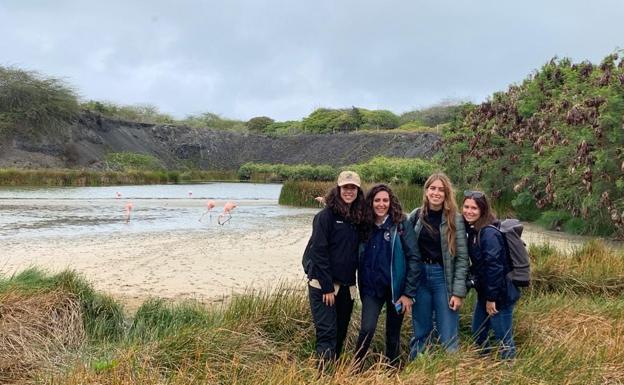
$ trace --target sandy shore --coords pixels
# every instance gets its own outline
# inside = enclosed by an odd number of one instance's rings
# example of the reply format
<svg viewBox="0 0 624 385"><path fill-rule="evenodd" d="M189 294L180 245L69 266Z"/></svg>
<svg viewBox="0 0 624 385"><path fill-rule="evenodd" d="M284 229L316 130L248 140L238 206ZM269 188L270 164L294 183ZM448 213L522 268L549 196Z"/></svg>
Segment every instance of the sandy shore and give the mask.
<svg viewBox="0 0 624 385"><path fill-rule="evenodd" d="M121 299L132 308L149 296L177 299L193 298L205 301L218 301L229 295L251 289L264 289L285 281L303 285L304 277L301 266L301 257L311 231L312 214L275 222L265 229L241 230L235 231L224 226L215 232L189 231L152 232L140 233L111 233L102 235L20 238L4 239L0 256L0 274L8 276L33 266L53 272L72 269L84 275L96 288ZM550 242L554 246L564 250L579 246L586 238L544 231L528 225L523 239L530 243Z"/></svg>
<svg viewBox="0 0 624 385"><path fill-rule="evenodd" d="M263 229L241 233L224 231L212 236L202 232L173 232L130 234L113 234L67 238L12 239L4 242L0 259L0 274L11 275L33 266L53 272L72 268L84 275L95 287L127 302L142 300L150 296L178 299L185 298L194 298L202 300L214 300L249 288L258 289L274 286L281 281L303 282L301 256L311 231L310 224Z"/></svg>

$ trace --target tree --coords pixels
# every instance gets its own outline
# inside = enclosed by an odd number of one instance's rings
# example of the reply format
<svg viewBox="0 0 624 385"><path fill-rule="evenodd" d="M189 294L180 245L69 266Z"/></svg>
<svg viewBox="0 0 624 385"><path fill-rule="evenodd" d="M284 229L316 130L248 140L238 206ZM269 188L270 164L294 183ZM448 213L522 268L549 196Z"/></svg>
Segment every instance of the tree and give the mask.
<svg viewBox="0 0 624 385"><path fill-rule="evenodd" d="M246 126L249 131L258 132L264 132L267 126L268 126L273 123L274 123L274 120L268 117L264 116L259 116L251 119L246 123Z"/></svg>

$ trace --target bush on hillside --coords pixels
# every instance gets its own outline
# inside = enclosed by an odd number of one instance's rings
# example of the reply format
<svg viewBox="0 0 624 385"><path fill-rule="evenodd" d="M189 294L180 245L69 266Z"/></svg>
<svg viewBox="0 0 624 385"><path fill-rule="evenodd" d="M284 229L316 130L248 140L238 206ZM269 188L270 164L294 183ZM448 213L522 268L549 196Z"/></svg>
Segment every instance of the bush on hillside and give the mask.
<svg viewBox="0 0 624 385"><path fill-rule="evenodd" d="M79 108L75 91L60 79L45 77L33 71L26 71L14 68L0 66L0 132L36 136L48 134L59 135L73 121L77 118Z"/></svg>
<svg viewBox="0 0 624 385"><path fill-rule="evenodd" d="M552 210L569 212L573 218L581 219L586 222L584 233L613 234L624 238L624 137L624 61L614 54L607 56L598 67L586 62L572 64L569 59L553 59L519 85L513 85L505 92L496 93L489 101L466 109L463 120L456 121L444 131L442 151L438 159L457 184L482 185L496 197L504 193L519 194L515 201L526 201L529 195L533 201L535 210Z"/></svg>

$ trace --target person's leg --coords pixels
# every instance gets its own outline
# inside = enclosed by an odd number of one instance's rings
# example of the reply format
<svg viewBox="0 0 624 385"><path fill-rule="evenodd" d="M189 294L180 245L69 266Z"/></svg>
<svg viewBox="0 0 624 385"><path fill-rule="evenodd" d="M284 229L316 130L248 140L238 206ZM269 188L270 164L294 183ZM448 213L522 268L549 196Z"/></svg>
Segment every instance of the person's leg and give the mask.
<svg viewBox="0 0 624 385"><path fill-rule="evenodd" d="M356 352L355 354L356 360L360 361L365 357L375 333L380 312L383 305L383 298L378 298L374 296L366 295L361 295L362 308L361 313L361 326L356 345Z"/></svg>
<svg viewBox="0 0 624 385"><path fill-rule="evenodd" d="M425 351L433 326L433 319L432 298L429 286L429 265L423 263L421 273L421 283L418 288L416 295L414 299L415 301L412 308L412 319L413 335L410 341L410 359L414 359L417 355Z"/></svg>
<svg viewBox="0 0 624 385"><path fill-rule="evenodd" d="M354 301L351 297L349 286L341 286L337 296L335 305L336 313L336 325L337 329L335 355L337 359L340 356L347 333L353 308Z"/></svg>
<svg viewBox="0 0 624 385"><path fill-rule="evenodd" d="M488 338L490 327L490 319L486 310L486 299L478 298L474 309L472 323L472 333L475 343L479 348L481 354L489 353L490 349L489 348Z"/></svg>
<svg viewBox="0 0 624 385"><path fill-rule="evenodd" d="M431 265L432 267L430 274L433 309L435 316L436 327L439 335L440 342L447 352L455 352L459 349L458 339L459 313L450 309L449 304L449 297L442 265Z"/></svg>
<svg viewBox="0 0 624 385"><path fill-rule="evenodd" d="M511 359L515 358L516 350L515 344L513 339L512 324L512 317L514 305L512 304L499 310L499 313L490 318L490 325L493 330L495 339L499 345L500 349L500 357L503 359Z"/></svg>
<svg viewBox="0 0 624 385"><path fill-rule="evenodd" d="M396 309L392 300L391 292L389 291L386 297L386 350L385 354L388 360L391 365L398 365L400 356L400 335L404 314L402 313L397 313Z"/></svg>
<svg viewBox="0 0 624 385"><path fill-rule="evenodd" d="M322 290L308 286L310 306L316 333L316 350L318 357L321 361L325 361L334 359L336 355L337 332L336 313L336 306L328 306L323 303L322 298Z"/></svg>

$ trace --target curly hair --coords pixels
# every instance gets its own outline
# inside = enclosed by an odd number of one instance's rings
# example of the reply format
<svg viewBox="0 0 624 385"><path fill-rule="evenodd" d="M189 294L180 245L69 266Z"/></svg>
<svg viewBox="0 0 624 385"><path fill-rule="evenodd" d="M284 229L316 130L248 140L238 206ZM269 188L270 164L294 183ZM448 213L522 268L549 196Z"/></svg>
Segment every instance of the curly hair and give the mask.
<svg viewBox="0 0 624 385"><path fill-rule="evenodd" d="M384 184L377 184L370 189L366 195L364 211L364 222L366 228L363 235L367 240L375 225L375 215L373 207L373 202L376 195L380 192L384 191L388 193L390 201L388 212L392 222L397 225L407 218L404 213L400 202L397 196L393 192L390 187Z"/></svg>
<svg viewBox="0 0 624 385"><path fill-rule="evenodd" d="M366 195L365 202L364 217L366 223L373 224L375 223L375 215L373 207L373 202L376 195L380 192L384 191L388 193L390 200L390 204L388 213L393 223L398 224L405 219L405 215L403 212L401 204L397 196L393 192L390 187L384 184L377 184L370 189Z"/></svg>
<svg viewBox="0 0 624 385"><path fill-rule="evenodd" d="M350 204L346 204L342 199L340 195L340 186L334 186L327 194L324 198L326 207L333 211L334 213L343 217L347 220L355 224L359 224L363 222L364 200L364 192L359 186L357 189L357 195L355 201Z"/></svg>

